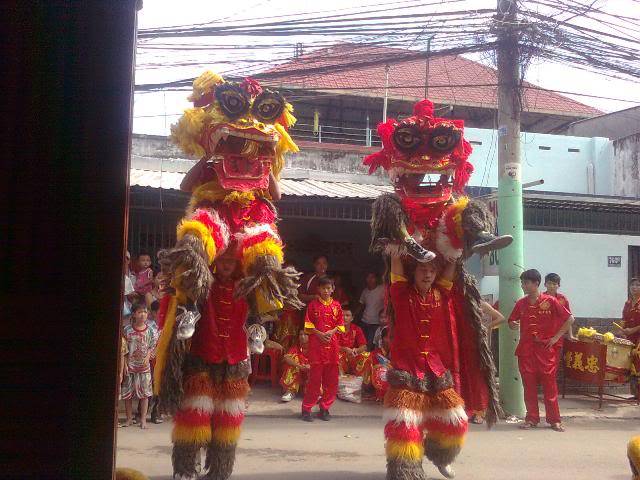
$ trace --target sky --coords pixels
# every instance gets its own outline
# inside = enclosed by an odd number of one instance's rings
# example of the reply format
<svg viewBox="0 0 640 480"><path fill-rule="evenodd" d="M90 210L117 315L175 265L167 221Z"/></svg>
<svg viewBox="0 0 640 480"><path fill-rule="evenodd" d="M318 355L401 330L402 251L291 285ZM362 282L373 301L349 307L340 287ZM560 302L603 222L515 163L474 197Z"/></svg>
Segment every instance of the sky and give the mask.
<svg viewBox="0 0 640 480"><path fill-rule="evenodd" d="M158 83L197 76L208 68L216 71L237 68L232 62L240 56L246 59L249 55L245 49L239 54L230 49L207 48L208 45L232 45L270 42L288 44L284 51L255 50L253 60L270 61L270 56L276 57L298 42L310 42L309 38L279 37L270 40L229 36L213 38L198 37L187 40L138 40L136 84ZM237 8L236 3L222 0L145 0L138 19L139 29L198 24L216 21L237 22L244 19L254 19L286 14L326 11L328 15L337 12L357 12L360 6L378 4L383 6L395 3L400 8L406 8L407 0L324 0L320 3L306 0L243 0ZM615 79L563 65L538 60L532 63L526 73L526 80L545 88L627 100L623 101L567 95L585 104L593 106L605 112L620 110L640 105L640 78L636 82ZM168 135L171 123L175 122L184 108L191 106L186 99L188 91L166 91L168 92L135 93L133 133ZM433 12L479 8L494 8L496 0L458 0L453 4L448 4L444 1L429 0ZM203 48L194 52L182 51L168 52L147 47L175 41ZM598 0L600 6L606 3L608 11L611 5L620 13L638 10L638 4L632 0ZM331 37L313 37L312 41L334 41ZM475 60L480 60L479 56L469 56Z"/></svg>

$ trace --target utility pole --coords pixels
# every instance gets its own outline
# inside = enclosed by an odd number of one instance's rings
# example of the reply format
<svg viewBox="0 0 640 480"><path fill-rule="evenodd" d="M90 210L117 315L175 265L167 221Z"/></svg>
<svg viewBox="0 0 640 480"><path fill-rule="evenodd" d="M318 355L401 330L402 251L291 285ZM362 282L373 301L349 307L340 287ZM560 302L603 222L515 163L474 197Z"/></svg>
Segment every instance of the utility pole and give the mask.
<svg viewBox="0 0 640 480"><path fill-rule="evenodd" d="M427 39L427 48L425 66L425 81L424 98L427 99L428 97L429 73L430 66L429 64L430 60L431 42L434 37L434 35L433 35Z"/></svg>
<svg viewBox="0 0 640 480"><path fill-rule="evenodd" d="M523 295L520 285L519 277L523 269L523 216L520 145L521 99L519 53L519 36L517 22L517 0L497 0L498 42L497 52L498 96L498 228L499 234L508 234L513 236L513 244L499 252L499 304L501 313L508 318L517 300ZM522 384L515 354L519 333L503 325L499 333L499 365L501 402L507 414L522 417L525 411Z"/></svg>

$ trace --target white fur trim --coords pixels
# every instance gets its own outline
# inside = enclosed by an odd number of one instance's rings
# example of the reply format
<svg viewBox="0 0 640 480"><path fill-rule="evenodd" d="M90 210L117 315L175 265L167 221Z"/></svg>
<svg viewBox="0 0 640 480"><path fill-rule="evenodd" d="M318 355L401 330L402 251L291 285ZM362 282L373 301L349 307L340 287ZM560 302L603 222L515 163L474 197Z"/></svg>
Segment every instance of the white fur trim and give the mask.
<svg viewBox="0 0 640 480"><path fill-rule="evenodd" d="M462 256L462 249L457 249L453 247L450 240L446 225L444 221L444 215L439 221L436 234L436 246L439 253L444 256L446 260L450 262L459 258Z"/></svg>
<svg viewBox="0 0 640 480"><path fill-rule="evenodd" d="M403 423L409 426L416 427L422 424L423 420L423 415L421 412L409 409L393 408L385 408L383 412L383 421L386 423L393 422L397 424Z"/></svg>
<svg viewBox="0 0 640 480"><path fill-rule="evenodd" d="M280 240L278 233L273 229L271 225L267 224L260 224L253 226L249 227L245 227L242 231L235 234L235 239L241 242L251 237L259 235L263 233L267 233L275 239Z"/></svg>
<svg viewBox="0 0 640 480"><path fill-rule="evenodd" d="M184 399L181 405L181 410L195 410L204 413L212 413L214 410L214 404L213 399L205 395L195 396L189 397Z"/></svg>
<svg viewBox="0 0 640 480"><path fill-rule="evenodd" d="M455 425L469 421L464 408L461 406L450 409L430 409L424 412L424 416L425 420L435 420L439 421L443 423Z"/></svg>
<svg viewBox="0 0 640 480"><path fill-rule="evenodd" d="M226 400L216 400L214 403L214 412L224 412L234 416L241 415L245 413L246 408L245 399L230 399Z"/></svg>

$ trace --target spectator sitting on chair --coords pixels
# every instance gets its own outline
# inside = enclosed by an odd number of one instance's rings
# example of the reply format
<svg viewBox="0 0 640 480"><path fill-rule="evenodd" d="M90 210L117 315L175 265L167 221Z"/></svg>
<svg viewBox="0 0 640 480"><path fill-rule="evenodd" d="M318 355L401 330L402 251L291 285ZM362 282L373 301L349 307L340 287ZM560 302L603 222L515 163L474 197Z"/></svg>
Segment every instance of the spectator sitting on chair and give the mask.
<svg viewBox="0 0 640 480"><path fill-rule="evenodd" d="M281 400L284 402L290 402L300 390L306 380L307 375L310 369L308 358L308 337L304 330L300 330L298 337L298 343L289 349L283 359L284 367L280 382L284 391Z"/></svg>
<svg viewBox="0 0 640 480"><path fill-rule="evenodd" d="M349 307L343 308L343 315L345 332L338 336L339 348L339 365L341 374L351 374L364 377L369 356L369 352L366 351L367 347L367 343L363 331L359 326L352 324L353 316Z"/></svg>

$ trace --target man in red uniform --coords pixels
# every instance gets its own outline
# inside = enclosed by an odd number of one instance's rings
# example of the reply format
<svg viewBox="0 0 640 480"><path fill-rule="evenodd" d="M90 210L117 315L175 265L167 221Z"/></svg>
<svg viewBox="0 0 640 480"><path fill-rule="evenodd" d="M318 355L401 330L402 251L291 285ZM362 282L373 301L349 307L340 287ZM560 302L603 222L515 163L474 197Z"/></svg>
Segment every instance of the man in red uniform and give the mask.
<svg viewBox="0 0 640 480"><path fill-rule="evenodd" d="M387 373L389 388L385 396L384 410L387 465L387 480L425 480L425 474L422 467L422 455L426 456L446 478L454 478L454 473L451 465L461 449L468 426L463 400L455 390L452 374L448 367L453 365L452 320L448 305L455 268L455 263L441 264L435 261L428 263L418 263L413 274L405 276L405 269L401 257L392 253L390 297L396 320L392 323L390 353L392 366Z"/></svg>
<svg viewBox="0 0 640 480"><path fill-rule="evenodd" d="M309 356L310 370L302 406L302 420L307 421L312 421L311 412L312 407L319 402L320 409L319 418L325 421L330 420L329 410L336 398L338 386L339 366L339 345L337 332L345 333L342 310L340 304L331 297L334 287L333 281L328 277L321 277L318 281L318 289L319 298L312 300L307 307L304 327L309 336Z"/></svg>
<svg viewBox="0 0 640 480"><path fill-rule="evenodd" d="M352 324L353 318L352 311L348 308L343 308L343 314L345 333L338 335L339 349L339 365L341 374L351 374L365 377L365 369L370 353L366 351L367 346L367 342L362 329L358 326Z"/></svg>
<svg viewBox="0 0 640 480"><path fill-rule="evenodd" d="M561 283L561 279L559 275L555 273L550 273L545 276L545 282L544 284L546 289L545 294L555 297L557 299L561 306L565 307L572 314L569 301L567 297L563 294L558 291ZM575 339L571 327L567 333L567 337L570 338Z"/></svg>
<svg viewBox="0 0 640 480"><path fill-rule="evenodd" d="M561 420L558 402L558 391L556 377L563 335L570 329L574 319L570 312L558 302L557 298L538 292L542 277L537 270L531 269L522 273L520 277L522 288L526 296L517 301L509 318L509 326L513 329L520 328L520 340L515 353L518 359L524 390L524 397L527 413L522 429L535 428L540 421L537 394L538 383L543 386L546 420L555 431L561 432L565 430Z"/></svg>
<svg viewBox="0 0 640 480"><path fill-rule="evenodd" d="M231 475L235 458L235 452L245 411L245 398L249 390L248 382L247 338L244 326L249 307L245 300L234 298L237 262L233 253L229 251L215 259L215 278L191 342L190 354L185 359L183 370L183 386L184 394L179 408L174 417L172 462L175 478L193 478L197 476L196 465L202 447L207 449L206 465L209 471L205 478L212 480L224 480Z"/></svg>
<svg viewBox="0 0 640 480"><path fill-rule="evenodd" d="M625 303L622 314L622 331L625 336L637 346L640 344L640 278L632 278L629 283L629 291L630 297ZM640 376L640 355L637 348L633 353L632 358L632 363L630 383L631 394L638 398L639 393L638 384L638 379Z"/></svg>

